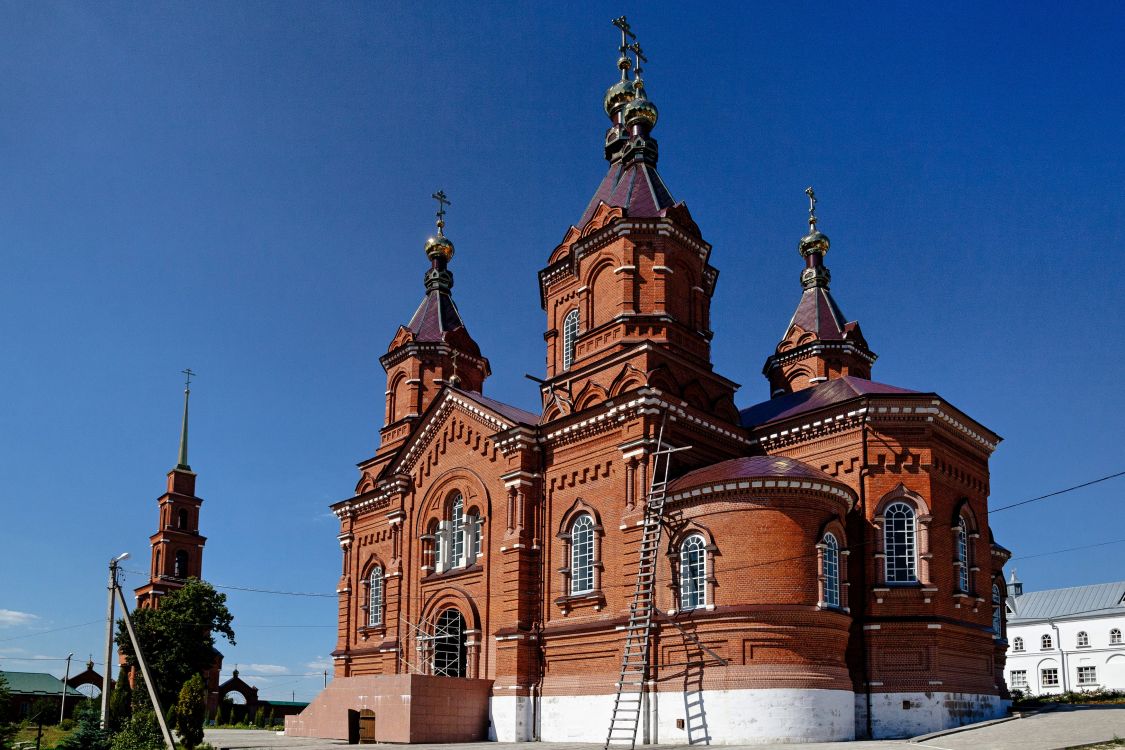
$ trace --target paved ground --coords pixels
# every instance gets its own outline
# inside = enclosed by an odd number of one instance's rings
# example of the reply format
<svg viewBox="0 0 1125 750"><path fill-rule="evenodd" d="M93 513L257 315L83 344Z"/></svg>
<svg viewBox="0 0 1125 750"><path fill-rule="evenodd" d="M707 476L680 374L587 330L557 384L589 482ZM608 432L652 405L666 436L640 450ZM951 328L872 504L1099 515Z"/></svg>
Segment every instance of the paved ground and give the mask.
<svg viewBox="0 0 1125 750"><path fill-rule="evenodd" d="M1104 705L1100 706L1068 706L1049 712L939 736L911 740L785 745L723 746L724 750L735 750L740 747L751 750L1057 750L1112 740L1116 737L1125 737L1125 705ZM269 731L251 730L207 730L205 739L220 750L275 748L283 750L335 750L347 744L341 741L288 738ZM420 750L602 750L599 744L555 743L466 743L450 745L414 745ZM698 750L690 746L662 745L660 750Z"/></svg>

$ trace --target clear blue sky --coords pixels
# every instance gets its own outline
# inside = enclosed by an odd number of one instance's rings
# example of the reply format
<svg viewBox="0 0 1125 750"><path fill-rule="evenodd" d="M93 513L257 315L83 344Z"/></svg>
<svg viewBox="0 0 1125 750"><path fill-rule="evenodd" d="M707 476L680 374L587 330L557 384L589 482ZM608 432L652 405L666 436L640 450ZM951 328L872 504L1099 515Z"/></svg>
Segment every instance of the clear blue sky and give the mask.
<svg viewBox="0 0 1125 750"><path fill-rule="evenodd" d="M420 300L435 188L449 192L457 304L494 370L485 393L530 408L537 396L523 373L542 373L545 359L535 273L581 212L603 173L601 92L616 78L614 16L627 12L651 59L645 79L660 112L661 174L701 225L721 274L713 310L716 369L742 384L741 407L769 396L760 369L796 307L807 184L816 185L836 298L880 355L875 380L938 393L1006 438L992 460L992 504L1014 502L1124 469L1121 299L1125 169L1124 12L1120 4L820 4L550 3L4 3L0 3L0 647L3 668L62 671L62 662L19 659L93 654L100 660L107 560L128 549L131 570L144 570L165 473L176 460L183 367L194 368L191 459L203 503L204 575L215 583L320 593L334 592L341 563L328 504L352 493L357 463L375 449L386 381L376 359ZM335 600L228 591L239 645L222 649L271 698L312 698L322 679L288 676L322 670L334 645ZM1123 478L992 517L997 539L1019 556L1123 538ZM1029 590L1125 578L1120 544L1016 562Z"/></svg>

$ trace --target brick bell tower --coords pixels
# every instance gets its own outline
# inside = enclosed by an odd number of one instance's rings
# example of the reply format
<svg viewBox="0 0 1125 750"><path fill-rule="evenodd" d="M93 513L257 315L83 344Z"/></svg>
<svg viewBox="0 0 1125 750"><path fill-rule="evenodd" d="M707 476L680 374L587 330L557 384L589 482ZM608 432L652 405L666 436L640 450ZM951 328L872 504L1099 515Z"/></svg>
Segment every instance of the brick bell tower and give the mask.
<svg viewBox="0 0 1125 750"><path fill-rule="evenodd" d="M196 475L188 464L188 424L190 389L190 380L194 373L189 369L184 371L186 378L184 394L184 408L178 462L167 475L167 490L158 500L159 514L158 529L150 538L151 554L150 577L148 582L135 590L138 607L159 607L159 596L181 587L187 578L202 578L202 555L206 538L199 533L199 521L202 499L195 495Z"/></svg>
<svg viewBox="0 0 1125 750"><path fill-rule="evenodd" d="M771 397L796 392L839 377L848 375L870 380L872 365L877 356L870 350L857 321L847 322L829 290L831 275L823 260L830 247L829 238L818 230L815 212L816 197L813 188L809 187L805 191L809 198L809 233L800 240L798 249L807 267L801 272L802 296L786 331L773 354L766 361L763 372L770 382Z"/></svg>
<svg viewBox="0 0 1125 750"><path fill-rule="evenodd" d="M710 249L684 203L675 201L657 170L659 150L652 132L659 116L656 106L648 97L641 66L648 62L623 17L615 22L623 34L618 65L622 78L605 93L604 106L611 123L605 137L605 155L610 167L578 223L571 227L539 275L542 306L547 314L547 379L543 387L544 422L594 405L623 392L647 384L734 424L738 419L732 396L738 385L714 372L710 358L710 304L719 272L709 264Z"/></svg>
<svg viewBox="0 0 1125 750"><path fill-rule="evenodd" d="M380 362L387 374L385 422L380 434L380 447L375 459L389 457L411 433L414 425L446 384L479 394L490 371L488 360L481 355L480 348L469 334L452 298L453 276L447 267L454 254L454 244L444 234L446 206L451 205L442 190L432 196L438 203L436 226L437 234L426 242L425 251L431 265L424 277L425 296L409 322L399 328Z"/></svg>

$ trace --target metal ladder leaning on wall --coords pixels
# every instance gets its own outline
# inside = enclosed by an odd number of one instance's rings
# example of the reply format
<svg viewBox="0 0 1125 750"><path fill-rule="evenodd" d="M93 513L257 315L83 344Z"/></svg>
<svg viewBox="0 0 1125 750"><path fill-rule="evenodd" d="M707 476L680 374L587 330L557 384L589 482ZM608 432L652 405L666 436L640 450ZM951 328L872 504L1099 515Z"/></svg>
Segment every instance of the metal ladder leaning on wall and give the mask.
<svg viewBox="0 0 1125 750"><path fill-rule="evenodd" d="M649 490L643 518L643 527L637 574L626 630L626 638L612 716L605 746L606 750L613 744L625 744L635 749L637 731L641 716L644 685L647 679L654 608L655 579L663 526L663 512L668 482L670 454L690 449L690 446L666 448L663 443L664 421L662 421L652 462Z"/></svg>

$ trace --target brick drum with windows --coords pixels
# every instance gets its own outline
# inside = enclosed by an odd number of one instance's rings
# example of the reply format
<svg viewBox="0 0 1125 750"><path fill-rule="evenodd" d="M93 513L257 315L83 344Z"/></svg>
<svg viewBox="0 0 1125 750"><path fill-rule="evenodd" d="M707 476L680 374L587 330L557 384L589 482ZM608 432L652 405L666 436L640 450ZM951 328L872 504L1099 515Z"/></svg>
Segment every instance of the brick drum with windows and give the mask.
<svg viewBox="0 0 1125 750"><path fill-rule="evenodd" d="M739 411L734 396L738 384L712 370L710 302L719 272L708 263L711 250L684 203L675 200L657 171L656 110L632 61L621 55L621 79L606 93L608 172L579 220L546 257L538 282L548 325L541 414L514 408L481 393L490 368L452 302L452 242L440 231L426 246L425 298L380 359L387 375L386 419L375 456L361 463L355 495L335 504L342 554L335 681L303 714L286 722L289 734L344 738L363 729L376 739L440 737L602 742L606 737L638 566L644 512L661 425L664 445L691 447L673 455L656 587L652 645L639 741L664 743L810 741L911 735L1001 715L1005 708L1002 567L1009 553L993 542L987 523L988 459L1000 438L937 395L872 382L874 356L857 323L847 321L829 291L828 238L817 230L811 189L808 233L798 244L804 266L797 309L764 367L770 399ZM403 690L446 702L415 721ZM784 311L755 321L757 325L781 325Z"/></svg>

